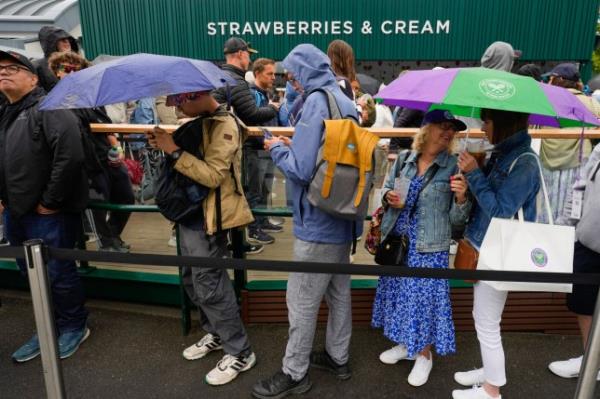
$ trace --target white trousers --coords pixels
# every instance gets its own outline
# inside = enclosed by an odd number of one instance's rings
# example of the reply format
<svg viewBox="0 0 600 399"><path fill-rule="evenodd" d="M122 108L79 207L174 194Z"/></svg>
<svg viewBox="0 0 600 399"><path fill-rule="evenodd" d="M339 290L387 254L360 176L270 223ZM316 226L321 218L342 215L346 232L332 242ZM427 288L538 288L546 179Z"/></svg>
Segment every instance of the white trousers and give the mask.
<svg viewBox="0 0 600 399"><path fill-rule="evenodd" d="M501 338L500 323L507 296L507 291L499 291L484 283L480 282L474 285L474 293L473 316L480 346L484 372L485 381L491 384L499 387L506 384L505 359Z"/></svg>

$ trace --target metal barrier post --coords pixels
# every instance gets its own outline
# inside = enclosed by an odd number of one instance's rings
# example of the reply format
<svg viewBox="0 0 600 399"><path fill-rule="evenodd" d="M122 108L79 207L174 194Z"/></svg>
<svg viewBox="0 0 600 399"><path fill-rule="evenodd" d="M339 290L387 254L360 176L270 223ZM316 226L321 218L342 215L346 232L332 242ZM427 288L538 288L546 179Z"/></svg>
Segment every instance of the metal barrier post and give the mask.
<svg viewBox="0 0 600 399"><path fill-rule="evenodd" d="M244 229L242 228L231 229L232 255L233 258L241 259L245 259L244 244ZM247 272L243 270L234 269L234 288L239 302L241 299L241 290L245 287L247 280Z"/></svg>
<svg viewBox="0 0 600 399"><path fill-rule="evenodd" d="M39 340L44 377L46 389L47 397L51 399L61 399L66 397L64 387L62 376L62 369L58 357L58 352L54 319L53 307L49 285L46 264L43 254L43 242L40 238L24 242L25 257L29 282L30 286L37 332Z"/></svg>
<svg viewBox="0 0 600 399"><path fill-rule="evenodd" d="M182 272L182 267L178 267L179 281L180 281L179 288L180 288L181 312L182 331L184 336L188 335L191 329L191 304L187 294L183 285ZM179 225L175 224L177 256L181 255L180 236Z"/></svg>
<svg viewBox="0 0 600 399"><path fill-rule="evenodd" d="M582 366L575 395L575 399L591 399L594 397L594 393L597 381L596 380L600 366L600 294L599 294L596 301L596 305L589 337L588 338L587 345L583 359Z"/></svg>

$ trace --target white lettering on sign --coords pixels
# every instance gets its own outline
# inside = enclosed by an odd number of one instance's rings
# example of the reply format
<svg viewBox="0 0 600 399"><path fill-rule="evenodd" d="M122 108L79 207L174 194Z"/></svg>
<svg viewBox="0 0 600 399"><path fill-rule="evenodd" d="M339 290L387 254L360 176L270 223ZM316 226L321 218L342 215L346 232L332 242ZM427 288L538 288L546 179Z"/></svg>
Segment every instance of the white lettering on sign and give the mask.
<svg viewBox="0 0 600 399"><path fill-rule="evenodd" d="M443 22L439 20L437 22L436 33L445 32L443 33L449 34L450 32L450 20L447 20Z"/></svg>
<svg viewBox="0 0 600 399"><path fill-rule="evenodd" d="M235 36L292 35L351 35L354 31L354 22L349 20L343 21L339 20L325 21L295 21L258 21L241 23L236 21L212 21L207 23L207 35L212 36ZM383 20L378 27L382 35L417 35L450 34L450 20ZM361 32L363 35L372 33L364 28ZM367 22L370 26L369 21L362 21L363 27Z"/></svg>

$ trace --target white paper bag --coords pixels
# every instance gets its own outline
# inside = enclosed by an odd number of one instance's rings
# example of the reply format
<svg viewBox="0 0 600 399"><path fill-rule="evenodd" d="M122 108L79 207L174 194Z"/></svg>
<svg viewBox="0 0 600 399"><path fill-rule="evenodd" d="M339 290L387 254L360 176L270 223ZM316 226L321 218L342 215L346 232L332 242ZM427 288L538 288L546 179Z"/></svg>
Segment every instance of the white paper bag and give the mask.
<svg viewBox="0 0 600 399"><path fill-rule="evenodd" d="M481 246L477 268L479 270L512 271L521 271L545 273L551 272L562 273L573 273L573 258L575 235L575 227L554 225L549 205L546 187L542 175L541 182L550 224L543 224L524 221L522 208L518 213L518 220L512 219L492 218ZM498 290L511 291L530 291L571 292L572 284L566 284L485 281L489 285ZM516 159L511 167L516 163Z"/></svg>

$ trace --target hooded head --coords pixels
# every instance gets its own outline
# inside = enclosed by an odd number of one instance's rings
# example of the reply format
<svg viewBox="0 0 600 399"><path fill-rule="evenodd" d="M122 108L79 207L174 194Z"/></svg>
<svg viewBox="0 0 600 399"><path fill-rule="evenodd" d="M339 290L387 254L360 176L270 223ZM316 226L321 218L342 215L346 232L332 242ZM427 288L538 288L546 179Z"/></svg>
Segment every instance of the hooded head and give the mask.
<svg viewBox="0 0 600 399"><path fill-rule="evenodd" d="M294 79L298 80L307 93L317 88L328 86L337 85L336 80L330 65L330 61L327 55L313 45L309 44L300 44L293 49L283 61L282 65L285 69L293 74Z"/></svg>
<svg viewBox="0 0 600 399"><path fill-rule="evenodd" d="M515 52L513 48L509 43L498 41L493 43L487 48L482 57L481 60L482 67L492 69L510 72L513 66L515 58Z"/></svg>
<svg viewBox="0 0 600 399"><path fill-rule="evenodd" d="M75 53L79 52L79 48L77 42L74 37L64 30L60 28L52 26L43 26L38 33L38 37L45 56L47 59L54 52L58 51L57 44L59 40L64 39L68 39L71 45L71 51L75 52Z"/></svg>
<svg viewBox="0 0 600 399"><path fill-rule="evenodd" d="M533 77L536 81L540 81L542 80L542 76L541 69L540 67L534 64L526 64L519 68L517 72L515 72L519 75Z"/></svg>

